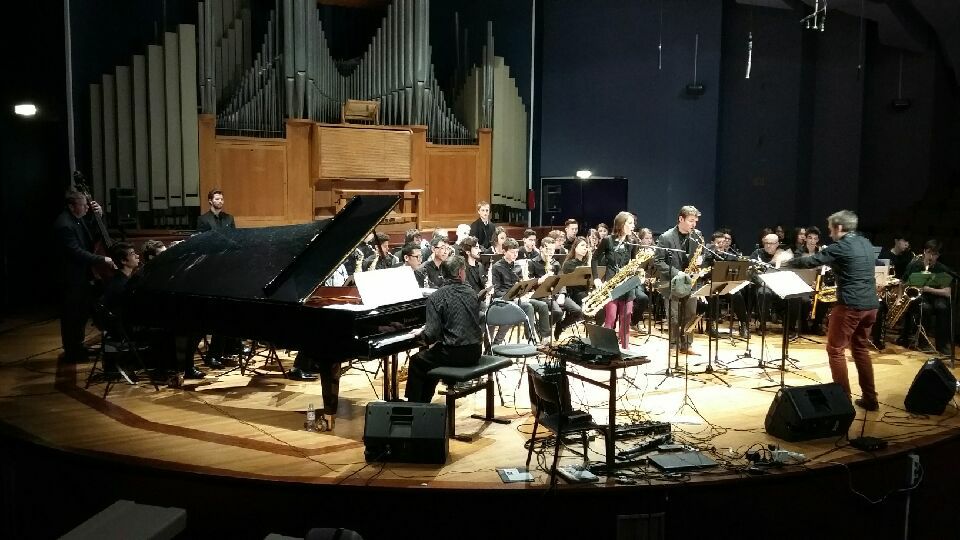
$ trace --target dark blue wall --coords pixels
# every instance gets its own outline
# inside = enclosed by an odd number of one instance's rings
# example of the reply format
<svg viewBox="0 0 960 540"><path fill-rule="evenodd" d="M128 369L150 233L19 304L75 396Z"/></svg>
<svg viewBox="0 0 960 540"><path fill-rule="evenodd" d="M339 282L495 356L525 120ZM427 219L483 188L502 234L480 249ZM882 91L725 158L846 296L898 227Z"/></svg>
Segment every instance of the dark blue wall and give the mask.
<svg viewBox="0 0 960 540"><path fill-rule="evenodd" d="M556 0L543 3L541 87L538 169L540 176L569 176L579 169L588 169L601 176L626 176L629 180L629 194L624 206L638 216L638 225L663 230L674 225L680 205L695 204L703 213L700 229L711 229L716 219L715 205L720 61L721 3L713 0L688 0L671 2L602 0L598 1ZM706 94L696 99L685 96L684 87L693 81L695 35L699 33L698 79L706 86ZM659 6L663 5L663 69L658 69Z"/></svg>

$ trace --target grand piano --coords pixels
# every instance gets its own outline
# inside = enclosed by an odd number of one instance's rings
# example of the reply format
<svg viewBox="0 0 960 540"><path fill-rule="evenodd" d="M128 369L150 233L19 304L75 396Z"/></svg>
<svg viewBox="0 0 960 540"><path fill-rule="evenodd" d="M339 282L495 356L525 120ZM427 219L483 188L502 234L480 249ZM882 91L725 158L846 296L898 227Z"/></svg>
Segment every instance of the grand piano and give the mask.
<svg viewBox="0 0 960 540"><path fill-rule="evenodd" d="M343 310L343 304L359 304L359 292L353 287L326 287L322 285L341 264L353 255L358 245L400 201L398 196L356 196L332 218L301 225L210 231L191 237L164 252L144 268L143 274L131 291L129 314L135 314L135 324L167 330L197 343L202 335L215 334L252 339L279 348L310 352L313 356L337 362L349 359L383 359L419 345L411 331L425 323L425 300L419 299L368 309L358 306ZM384 376L384 394L387 399L396 398L396 365L393 361L392 377Z"/></svg>

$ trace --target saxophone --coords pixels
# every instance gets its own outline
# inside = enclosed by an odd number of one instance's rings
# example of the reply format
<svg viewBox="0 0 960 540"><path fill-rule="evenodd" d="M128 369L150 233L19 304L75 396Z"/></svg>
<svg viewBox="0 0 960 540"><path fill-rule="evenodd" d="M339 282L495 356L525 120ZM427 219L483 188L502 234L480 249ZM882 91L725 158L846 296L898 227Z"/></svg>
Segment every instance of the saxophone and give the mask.
<svg viewBox="0 0 960 540"><path fill-rule="evenodd" d="M380 252L379 245L375 251L374 256L368 270L372 271L377 269L377 265L379 262L380 256Z"/></svg>
<svg viewBox="0 0 960 540"><path fill-rule="evenodd" d="M700 276L700 271L699 266L703 248L703 242L699 242L694 252L689 261L688 265L684 271L690 277L691 281L690 286L692 290Z"/></svg>
<svg viewBox="0 0 960 540"><path fill-rule="evenodd" d="M355 251L355 266L354 273L361 273L363 270L363 262L364 258L363 251L358 246Z"/></svg>
<svg viewBox="0 0 960 540"><path fill-rule="evenodd" d="M584 298L582 304L582 313L587 317L592 317L597 313L608 303L612 300L611 294L614 289L628 279L638 274L644 264L653 257L653 250L649 249L643 249L610 279L588 293Z"/></svg>
<svg viewBox="0 0 960 540"><path fill-rule="evenodd" d="M886 327L892 329L899 321L913 302L920 298L921 294L920 288L912 286L908 286L904 288L903 293L899 296L891 307L887 315L885 322Z"/></svg>

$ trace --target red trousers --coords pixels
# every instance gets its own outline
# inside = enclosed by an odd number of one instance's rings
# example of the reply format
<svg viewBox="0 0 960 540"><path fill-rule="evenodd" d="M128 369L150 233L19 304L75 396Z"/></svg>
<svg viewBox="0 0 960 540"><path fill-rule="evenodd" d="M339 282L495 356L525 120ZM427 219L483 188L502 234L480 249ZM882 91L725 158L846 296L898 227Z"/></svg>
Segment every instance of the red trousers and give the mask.
<svg viewBox="0 0 960 540"><path fill-rule="evenodd" d="M826 347L833 380L844 388L848 395L851 393L845 354L846 347L850 347L864 400L871 403L877 403L877 394L875 386L873 366L869 355L871 331L877 317L877 309L867 310L857 310L838 303L830 313L829 327Z"/></svg>

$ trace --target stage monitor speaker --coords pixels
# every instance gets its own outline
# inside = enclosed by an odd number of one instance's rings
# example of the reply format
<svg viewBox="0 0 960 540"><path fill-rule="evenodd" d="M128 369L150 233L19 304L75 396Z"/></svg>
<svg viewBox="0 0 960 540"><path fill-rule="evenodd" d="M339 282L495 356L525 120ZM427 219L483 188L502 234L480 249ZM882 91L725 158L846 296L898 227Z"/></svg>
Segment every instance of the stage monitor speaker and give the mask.
<svg viewBox="0 0 960 540"><path fill-rule="evenodd" d="M935 358L927 361L922 365L907 393L904 404L907 411L914 414L940 415L944 413L946 406L952 399L957 390L957 381L953 374L946 367L941 360Z"/></svg>
<svg viewBox="0 0 960 540"><path fill-rule="evenodd" d="M446 406L439 404L392 402L375 401L367 403L363 438L365 446L365 457L368 462L388 461L392 462L444 464L447 458L449 446L447 431Z"/></svg>
<svg viewBox="0 0 960 540"><path fill-rule="evenodd" d="M773 399L765 420L765 429L768 434L786 441L799 441L837 436L846 433L855 416L855 411L847 394L838 383L814 385L781 389Z"/></svg>
<svg viewBox="0 0 960 540"><path fill-rule="evenodd" d="M119 227L137 227L138 223L138 204L135 190L128 188L110 188L110 194L111 210L110 214L112 218L113 225Z"/></svg>

